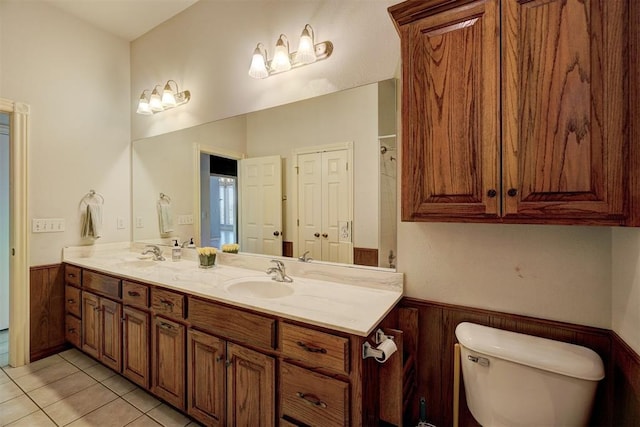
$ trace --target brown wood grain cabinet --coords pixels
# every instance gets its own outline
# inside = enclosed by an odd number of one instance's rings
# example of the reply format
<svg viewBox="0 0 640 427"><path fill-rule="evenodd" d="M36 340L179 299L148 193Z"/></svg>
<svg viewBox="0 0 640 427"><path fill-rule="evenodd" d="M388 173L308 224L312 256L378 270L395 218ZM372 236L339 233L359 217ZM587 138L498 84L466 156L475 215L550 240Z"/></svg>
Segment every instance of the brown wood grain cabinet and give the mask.
<svg viewBox="0 0 640 427"><path fill-rule="evenodd" d="M227 406L228 424L240 426L258 425L266 427L273 427L275 423L275 358L233 343L227 343L227 350L228 363L227 370Z"/></svg>
<svg viewBox="0 0 640 427"><path fill-rule="evenodd" d="M406 1L388 9L400 34L403 66L402 125L403 129L402 216L403 221L450 221L636 225L629 218L629 198L640 169L629 157L628 56L628 2L603 0L429 0L421 2Z"/></svg>
<svg viewBox="0 0 640 427"><path fill-rule="evenodd" d="M372 339L309 325L183 293L156 285L135 282L85 269L70 268L72 282L67 281L67 341L206 426L257 425L268 427L278 425L376 425L380 419L379 364L371 359L362 360L362 344Z"/></svg>
<svg viewBox="0 0 640 427"><path fill-rule="evenodd" d="M137 384L145 388L149 388L150 384L150 361L149 356L150 338L149 315L147 312L128 306L123 306L123 358L122 374Z"/></svg>
<svg viewBox="0 0 640 427"><path fill-rule="evenodd" d="M181 324L160 316L154 316L152 328L152 350L151 354L152 376L152 392L181 410L185 410L185 375L186 327Z"/></svg>
<svg viewBox="0 0 640 427"><path fill-rule="evenodd" d="M120 303L106 298L100 297L84 290L82 293L82 349L86 352L112 369L119 372L121 368L122 356L122 328L121 324L122 314L122 308Z"/></svg>
<svg viewBox="0 0 640 427"><path fill-rule="evenodd" d="M204 424L212 426L225 426L226 418L226 399L225 374L227 357L226 352L226 342L221 339L200 331L189 329L187 336L187 380L188 386L187 395L187 410L189 414Z"/></svg>

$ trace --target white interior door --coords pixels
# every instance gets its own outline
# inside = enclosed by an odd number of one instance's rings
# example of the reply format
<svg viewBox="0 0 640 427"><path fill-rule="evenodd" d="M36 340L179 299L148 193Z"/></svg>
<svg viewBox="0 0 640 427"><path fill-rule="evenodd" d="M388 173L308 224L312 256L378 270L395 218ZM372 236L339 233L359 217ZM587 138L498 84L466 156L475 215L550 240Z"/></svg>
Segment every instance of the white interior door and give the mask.
<svg viewBox="0 0 640 427"><path fill-rule="evenodd" d="M240 195L242 207L241 212L241 250L247 252L281 256L282 252L282 162L280 156L269 156L240 160Z"/></svg>
<svg viewBox="0 0 640 427"><path fill-rule="evenodd" d="M351 236L351 219L350 180L347 149L322 153L322 246L323 260L334 262L347 263L353 263L353 246Z"/></svg>
<svg viewBox="0 0 640 427"><path fill-rule="evenodd" d="M309 256L318 260L322 260L322 245L321 241L322 225L321 221L322 215L322 158L321 153L300 154L297 159L298 163L298 213L299 217L298 238L299 256L309 250Z"/></svg>

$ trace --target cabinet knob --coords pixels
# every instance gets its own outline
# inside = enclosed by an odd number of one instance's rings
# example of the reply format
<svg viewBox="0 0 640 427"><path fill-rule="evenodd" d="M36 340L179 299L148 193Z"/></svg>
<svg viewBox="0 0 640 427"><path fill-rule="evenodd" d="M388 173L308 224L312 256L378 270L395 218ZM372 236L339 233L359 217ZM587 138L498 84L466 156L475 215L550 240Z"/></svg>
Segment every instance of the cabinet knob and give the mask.
<svg viewBox="0 0 640 427"><path fill-rule="evenodd" d="M328 238L328 234L327 233L323 233L322 235L324 238Z"/></svg>
<svg viewBox="0 0 640 427"><path fill-rule="evenodd" d="M491 189L487 191L487 196L490 198L492 198L496 197L497 193L498 192L494 189Z"/></svg>
<svg viewBox="0 0 640 427"><path fill-rule="evenodd" d="M513 188L512 188L508 190L507 194L511 197L515 197L517 194L517 189Z"/></svg>
<svg viewBox="0 0 640 427"><path fill-rule="evenodd" d="M320 237L320 233L316 232L315 234L314 232L314 236L317 238Z"/></svg>

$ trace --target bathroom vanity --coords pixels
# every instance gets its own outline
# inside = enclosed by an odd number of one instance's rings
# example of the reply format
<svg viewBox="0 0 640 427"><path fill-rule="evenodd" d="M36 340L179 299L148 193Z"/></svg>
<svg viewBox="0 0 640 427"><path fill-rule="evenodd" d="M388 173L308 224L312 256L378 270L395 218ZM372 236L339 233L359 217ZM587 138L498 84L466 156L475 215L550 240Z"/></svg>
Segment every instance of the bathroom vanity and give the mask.
<svg viewBox="0 0 640 427"><path fill-rule="evenodd" d="M403 387L403 368L392 374L392 364L403 366L402 331L387 328L384 333L397 334L399 351L383 365L372 358L363 359L363 346L367 341L374 346L375 331L382 326L399 326L384 320L402 296L402 274L386 271L286 261L287 273L294 278L291 284L276 283L264 272L271 259L263 256L218 254L218 266L207 270L199 269L195 258L177 262L140 259L140 251L116 245L106 245L106 249L86 248L66 248L64 255L65 270L66 338L71 344L205 425L306 425L343 426L374 425L388 416L381 414L380 400L387 402L386 391ZM402 412L402 395L400 391L399 409L391 408L391 412Z"/></svg>

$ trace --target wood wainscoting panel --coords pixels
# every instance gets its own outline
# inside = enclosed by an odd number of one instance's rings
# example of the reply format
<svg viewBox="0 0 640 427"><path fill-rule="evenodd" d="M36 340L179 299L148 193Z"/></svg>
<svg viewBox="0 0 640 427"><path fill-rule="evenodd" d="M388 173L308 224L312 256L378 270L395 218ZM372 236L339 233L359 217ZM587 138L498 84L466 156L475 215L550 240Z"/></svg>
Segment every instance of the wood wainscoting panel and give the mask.
<svg viewBox="0 0 640 427"><path fill-rule="evenodd" d="M523 316L480 309L433 302L410 298L404 298L399 305L401 307L414 308L419 311L418 354L418 385L415 400L422 396L426 397L427 421L436 425L448 426L453 424L453 378L455 329L458 324L466 321L493 327L572 343L590 348L597 352L604 361L606 378L599 383L594 408L589 425L634 425L613 422L614 380L613 382L611 331L602 329ZM460 397L459 426L464 427L478 427L466 404L463 381L460 379ZM624 403L627 420L640 413L637 405L639 393L635 390L635 402ZM622 390L632 389L630 381ZM615 396L622 392L616 388ZM640 370L639 364L634 367Z"/></svg>
<svg viewBox="0 0 640 427"><path fill-rule="evenodd" d="M55 353L65 348L65 299L64 270L60 264L36 266L30 268L30 361L32 362Z"/></svg>
<svg viewBox="0 0 640 427"><path fill-rule="evenodd" d="M640 356L623 341L615 332L611 332L613 353L613 397L613 420L612 425L619 426L635 426L640 425Z"/></svg>
<svg viewBox="0 0 640 427"><path fill-rule="evenodd" d="M378 248L362 248L354 247L354 265L373 266L378 266Z"/></svg>

